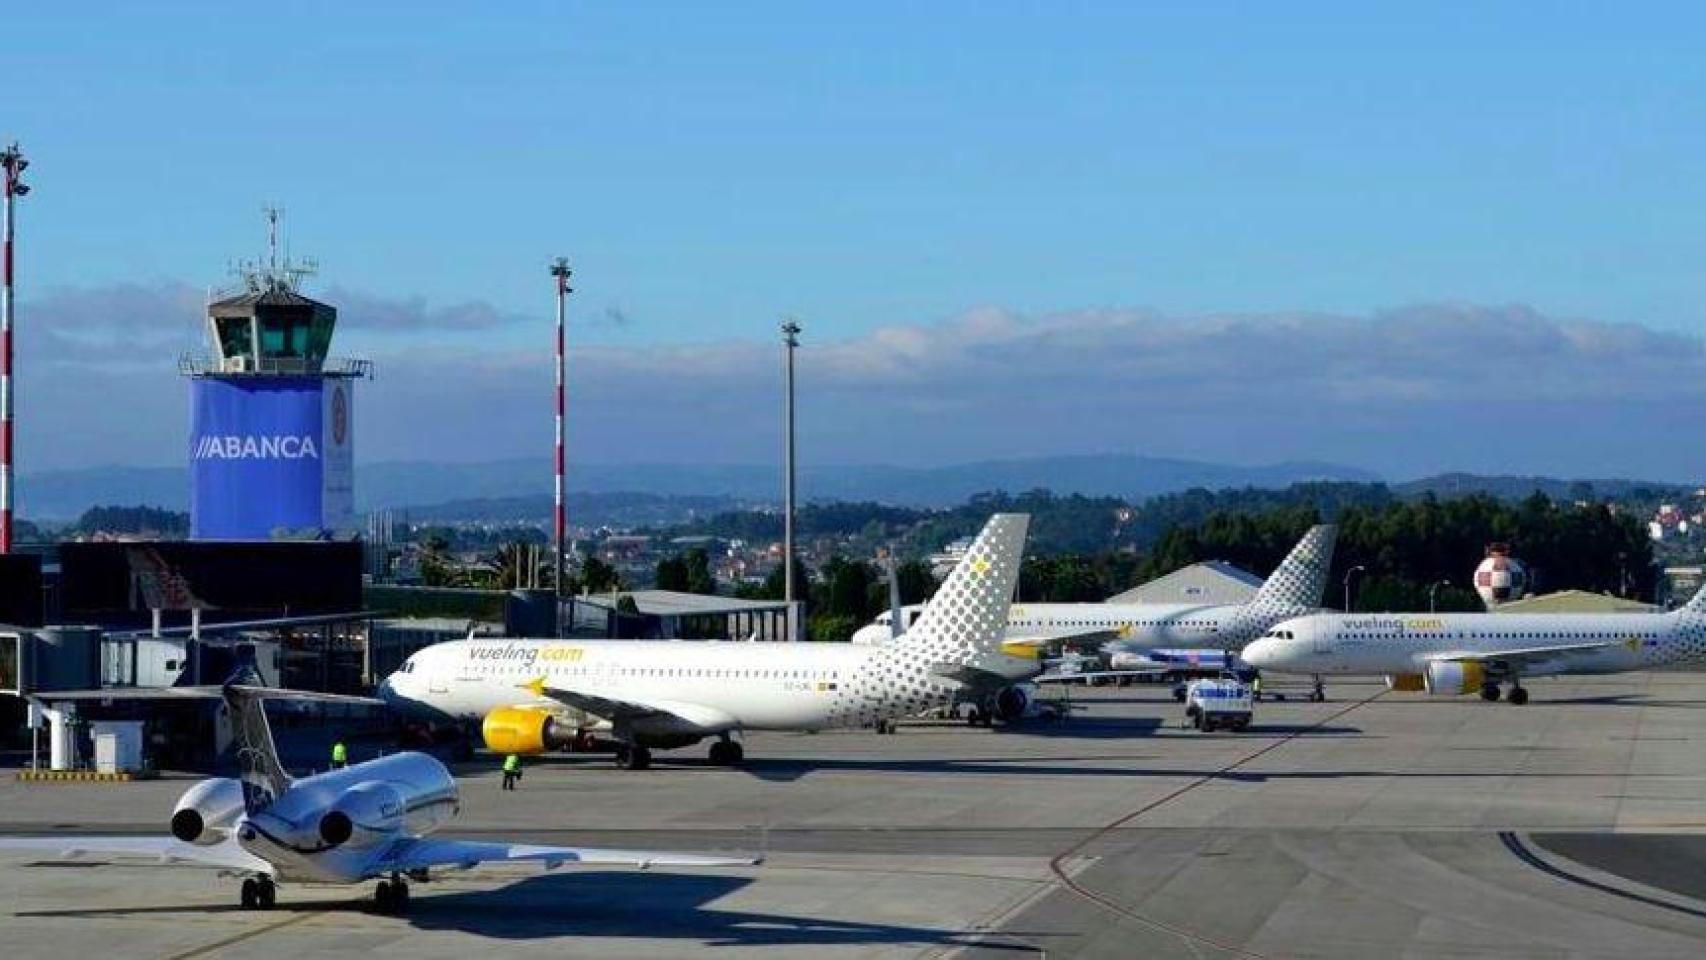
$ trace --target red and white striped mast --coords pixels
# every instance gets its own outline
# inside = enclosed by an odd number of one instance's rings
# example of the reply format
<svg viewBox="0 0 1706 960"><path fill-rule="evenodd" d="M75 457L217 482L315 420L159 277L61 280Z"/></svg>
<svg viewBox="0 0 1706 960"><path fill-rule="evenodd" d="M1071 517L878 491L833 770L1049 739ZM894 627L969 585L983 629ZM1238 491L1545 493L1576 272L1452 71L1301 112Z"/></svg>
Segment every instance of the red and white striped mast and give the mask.
<svg viewBox="0 0 1706 960"><path fill-rule="evenodd" d="M572 273L566 259L559 256L550 267L550 274L555 278L557 299L555 361L555 461L554 490L555 614L556 636L562 636L562 606L564 594L566 538L565 462L566 363L565 354L566 299L570 292L569 279Z"/></svg>
<svg viewBox="0 0 1706 960"><path fill-rule="evenodd" d="M3 285L0 289L0 554L12 553L14 533L14 455L15 451L13 383L14 275L14 199L28 193L29 188L19 179L28 164L15 142L0 153L0 165L4 178L3 226L0 230L3 234Z"/></svg>

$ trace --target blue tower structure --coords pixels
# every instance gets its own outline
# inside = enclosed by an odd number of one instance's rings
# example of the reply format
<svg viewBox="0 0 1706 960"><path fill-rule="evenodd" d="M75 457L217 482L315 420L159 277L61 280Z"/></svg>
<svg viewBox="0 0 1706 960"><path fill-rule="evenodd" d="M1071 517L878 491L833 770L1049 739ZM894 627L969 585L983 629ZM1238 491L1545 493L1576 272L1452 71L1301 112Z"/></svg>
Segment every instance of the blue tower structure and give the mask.
<svg viewBox="0 0 1706 960"><path fill-rule="evenodd" d="M179 367L191 384L190 476L192 540L325 539L354 531L354 383L371 373L368 361L328 357L337 318L335 307L302 295L296 287L313 268L277 259L276 212L268 210L272 241L267 266L242 270L243 288L207 305L210 355L183 358Z"/></svg>

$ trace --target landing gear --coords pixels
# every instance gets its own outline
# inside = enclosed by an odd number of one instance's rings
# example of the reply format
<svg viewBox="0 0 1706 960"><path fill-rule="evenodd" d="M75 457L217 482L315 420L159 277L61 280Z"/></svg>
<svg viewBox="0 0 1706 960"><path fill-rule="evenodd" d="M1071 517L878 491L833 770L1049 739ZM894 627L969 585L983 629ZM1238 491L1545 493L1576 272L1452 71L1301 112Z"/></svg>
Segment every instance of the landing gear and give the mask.
<svg viewBox="0 0 1706 960"><path fill-rule="evenodd" d="M649 749L643 746L622 743L617 746L615 753L615 762L619 768L627 770L643 770L649 768L651 757Z"/></svg>
<svg viewBox="0 0 1706 960"><path fill-rule="evenodd" d="M741 744L730 739L720 739L712 743L709 752L710 763L721 766L736 766L744 760L744 750Z"/></svg>
<svg viewBox="0 0 1706 960"><path fill-rule="evenodd" d="M1324 683L1321 677L1317 675L1314 679L1313 685L1308 699L1312 702L1320 703L1325 701Z"/></svg>
<svg viewBox="0 0 1706 960"><path fill-rule="evenodd" d="M1528 702L1528 694L1525 688L1513 684L1506 698L1510 704L1520 706Z"/></svg>
<svg viewBox="0 0 1706 960"><path fill-rule="evenodd" d="M244 879L241 889L240 900L242 908L265 910L272 909L276 901L276 885L269 877Z"/></svg>
<svg viewBox="0 0 1706 960"><path fill-rule="evenodd" d="M887 719L880 719L876 722L875 731L878 735L892 735L895 731L895 726L894 721Z"/></svg>
<svg viewBox="0 0 1706 960"><path fill-rule="evenodd" d="M1501 687L1496 683L1487 683L1482 686L1480 694L1483 699L1489 702L1495 702L1499 700L1501 696ZM1513 702L1515 702L1516 691L1521 688L1513 688L1512 693Z"/></svg>
<svg viewBox="0 0 1706 960"><path fill-rule="evenodd" d="M376 887L375 896L376 907L381 913L398 914L405 912L409 902L409 886L401 877L395 877L389 881L380 881Z"/></svg>

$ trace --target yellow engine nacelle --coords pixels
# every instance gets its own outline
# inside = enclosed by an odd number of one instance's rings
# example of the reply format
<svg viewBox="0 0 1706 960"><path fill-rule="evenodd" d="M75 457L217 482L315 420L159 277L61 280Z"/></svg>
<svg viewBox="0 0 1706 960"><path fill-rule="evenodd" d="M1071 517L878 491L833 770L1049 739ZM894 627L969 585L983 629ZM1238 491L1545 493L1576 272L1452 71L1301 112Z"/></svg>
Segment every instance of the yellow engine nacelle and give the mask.
<svg viewBox="0 0 1706 960"><path fill-rule="evenodd" d="M1420 674L1400 674L1398 675L1387 675L1385 679L1389 690L1400 692L1420 692L1426 689L1424 676Z"/></svg>
<svg viewBox="0 0 1706 960"><path fill-rule="evenodd" d="M572 743L575 731L558 722L549 711L524 707L500 707L488 713L482 722L482 737L488 749L501 754L532 755L565 748Z"/></svg>
<svg viewBox="0 0 1706 960"><path fill-rule="evenodd" d="M1486 681L1485 668L1479 663L1468 661L1437 661L1429 663L1423 676L1425 688L1431 696L1453 696L1479 691Z"/></svg>

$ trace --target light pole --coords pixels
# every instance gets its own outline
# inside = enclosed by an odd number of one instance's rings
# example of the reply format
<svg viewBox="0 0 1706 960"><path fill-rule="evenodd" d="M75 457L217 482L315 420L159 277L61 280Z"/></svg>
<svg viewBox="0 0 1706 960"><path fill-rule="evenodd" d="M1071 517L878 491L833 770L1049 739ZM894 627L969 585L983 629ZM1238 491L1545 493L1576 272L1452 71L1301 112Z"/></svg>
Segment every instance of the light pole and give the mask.
<svg viewBox="0 0 1706 960"><path fill-rule="evenodd" d="M1436 593L1438 588L1442 586L1448 587L1451 585L1449 580L1442 579L1430 584L1428 590L1430 613L1436 612Z"/></svg>
<svg viewBox="0 0 1706 960"><path fill-rule="evenodd" d="M1359 573L1366 572L1366 567L1362 565L1356 565L1349 569L1346 573L1343 579L1344 599L1344 612L1351 613L1351 581L1354 575Z"/></svg>
<svg viewBox="0 0 1706 960"><path fill-rule="evenodd" d="M556 282L555 404L554 499L553 529L554 533L554 623L556 636L562 637L562 608L564 596L566 538L565 443L566 384L565 337L567 296L572 290L568 283L572 273L566 258L558 257L548 270Z"/></svg>
<svg viewBox="0 0 1706 960"><path fill-rule="evenodd" d="M14 535L14 458L15 448L13 394L14 272L14 200L29 193L29 187L19 180L28 163L15 142L0 153L0 166L4 179L3 224L0 229L3 239L3 251L0 256L3 261L3 283L0 287L0 555L11 554Z"/></svg>
<svg viewBox="0 0 1706 960"><path fill-rule="evenodd" d="M788 316L782 323L780 329L783 335L785 384L784 411L784 544L783 554L785 603L788 611L789 640L798 640L798 618L795 604L794 537L796 480L795 459L795 411L794 354L802 328L794 318Z"/></svg>

